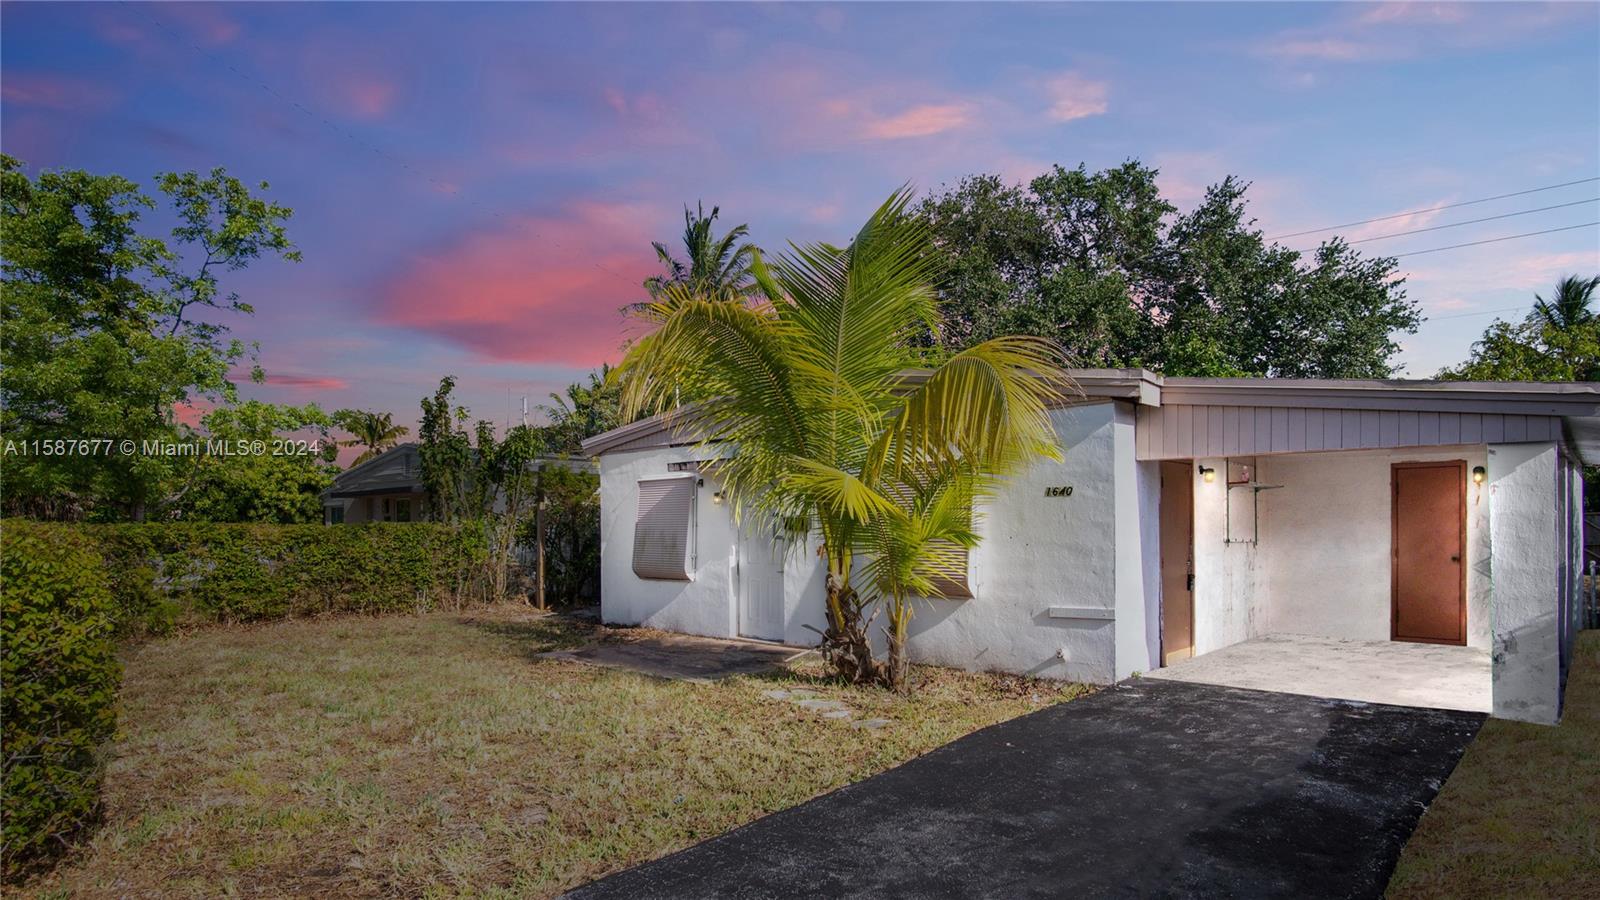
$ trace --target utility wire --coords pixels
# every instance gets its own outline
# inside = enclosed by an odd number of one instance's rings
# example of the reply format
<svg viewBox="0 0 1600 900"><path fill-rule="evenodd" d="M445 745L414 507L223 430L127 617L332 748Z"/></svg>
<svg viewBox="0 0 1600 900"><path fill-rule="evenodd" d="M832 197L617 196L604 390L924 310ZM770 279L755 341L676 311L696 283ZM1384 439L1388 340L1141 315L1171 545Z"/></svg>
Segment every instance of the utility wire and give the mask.
<svg viewBox="0 0 1600 900"><path fill-rule="evenodd" d="M275 99L291 107L344 138L360 149L382 158L410 174L425 179L442 192L458 197L496 219L508 221L500 212L462 194L460 190L412 166L404 160L374 145L277 91L262 79L246 74L227 61L209 52L181 35L147 10L142 3L124 2L124 6L135 10L177 43L187 46L197 54L228 70L242 81L260 88ZM622 279L633 287L643 289L629 277L596 260L589 260L596 268ZM535 230L531 234L564 251L569 248Z"/></svg>
<svg viewBox="0 0 1600 900"><path fill-rule="evenodd" d="M1473 224L1526 215L1540 212L1599 202L1599 197L1577 201L1468 220L1375 236L1346 242L1350 245L1441 230Z"/></svg>
<svg viewBox="0 0 1600 900"><path fill-rule="evenodd" d="M1587 223L1520 234L1510 235L1482 240L1391 255L1395 258L1433 253L1448 250L1482 245L1523 238L1572 230L1600 225L1600 221Z"/></svg>
<svg viewBox="0 0 1600 900"><path fill-rule="evenodd" d="M1278 240L1318 233L1416 215L1420 213L1444 210L1546 191L1581 184L1585 184L1600 181L1600 177L1591 177L1558 184L1454 203L1346 223L1273 236L1266 240Z"/></svg>
<svg viewBox="0 0 1600 900"><path fill-rule="evenodd" d="M1528 308L1527 305L1519 306L1454 314L1441 316L1428 316L1427 321L1431 322L1458 318L1471 317L1518 311Z"/></svg>

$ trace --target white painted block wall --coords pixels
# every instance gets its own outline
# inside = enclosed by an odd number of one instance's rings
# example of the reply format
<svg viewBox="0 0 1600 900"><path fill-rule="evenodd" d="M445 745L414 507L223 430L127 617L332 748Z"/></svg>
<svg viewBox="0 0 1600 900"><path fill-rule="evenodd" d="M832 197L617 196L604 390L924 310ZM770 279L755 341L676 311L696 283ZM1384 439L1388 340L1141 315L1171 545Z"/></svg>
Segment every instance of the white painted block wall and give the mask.
<svg viewBox="0 0 1600 900"><path fill-rule="evenodd" d="M1119 676L1116 651L1119 622L1114 618L1051 618L1050 607L1090 608L1121 615L1128 603L1119 604L1117 573L1139 565L1138 556L1118 553L1118 534L1138 535L1130 412L1118 413L1117 403L1105 402L1054 410L1051 418L1064 447L1064 460L1041 462L1014 478L984 511L978 529L984 540L970 557L969 574L974 596L967 600L929 600L917 602L910 644L914 660L970 670L990 670L1107 684ZM1071 497L1047 497L1046 488L1072 486ZM1127 457L1121 473L1115 462L1120 450ZM1130 506L1119 519L1119 503Z"/></svg>
<svg viewBox="0 0 1600 900"><path fill-rule="evenodd" d="M1314 635L1344 640L1388 641L1391 633L1392 464L1404 462L1464 460L1467 468L1467 646L1488 648L1491 595L1488 485L1472 484L1471 468L1487 464L1485 446L1424 450L1384 450L1260 457L1257 480L1284 487L1260 493L1261 538L1257 549L1259 570L1264 574L1263 604L1266 632Z"/></svg>
<svg viewBox="0 0 1600 900"><path fill-rule="evenodd" d="M1489 446L1488 472L1491 489L1491 541L1494 553L1492 631L1493 713L1497 717L1552 724L1558 720L1560 663L1559 578L1567 527L1559 510L1558 483L1563 476L1557 446L1552 443Z"/></svg>

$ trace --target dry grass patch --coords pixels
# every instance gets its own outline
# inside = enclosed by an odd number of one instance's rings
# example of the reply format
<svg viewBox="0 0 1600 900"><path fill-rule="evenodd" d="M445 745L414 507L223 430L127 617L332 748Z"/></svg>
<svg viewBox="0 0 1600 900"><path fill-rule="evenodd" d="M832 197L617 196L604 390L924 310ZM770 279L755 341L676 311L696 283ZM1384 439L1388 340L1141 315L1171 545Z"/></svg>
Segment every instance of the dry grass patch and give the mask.
<svg viewBox="0 0 1600 900"><path fill-rule="evenodd" d="M1600 630L1580 633L1569 681L1562 724L1552 727L1489 719L1410 839L1387 890L1390 898L1518 897L1600 897Z"/></svg>
<svg viewBox="0 0 1600 900"><path fill-rule="evenodd" d="M33 896L307 895L548 895L682 847L899 763L975 729L1081 694L1082 687L923 668L918 692L908 699L830 682L813 666L708 685L660 681L632 674L534 658L538 652L579 645L595 636L587 627L509 607L463 615L298 621L251 627L221 627L137 646L127 653L120 726L106 785L107 822L86 845L49 875L24 887ZM862 717L893 719L881 732L855 728L761 696L763 690L803 684L844 702Z"/></svg>

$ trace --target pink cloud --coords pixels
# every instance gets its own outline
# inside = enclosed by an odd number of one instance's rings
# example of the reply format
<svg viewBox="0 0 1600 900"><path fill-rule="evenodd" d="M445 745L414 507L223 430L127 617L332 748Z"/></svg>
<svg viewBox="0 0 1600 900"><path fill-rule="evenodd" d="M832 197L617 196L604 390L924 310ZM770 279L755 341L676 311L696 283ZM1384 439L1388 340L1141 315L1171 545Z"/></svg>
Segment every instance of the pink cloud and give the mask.
<svg viewBox="0 0 1600 900"><path fill-rule="evenodd" d="M367 73L349 74L332 85L334 93L341 106L357 117L365 119L383 118L393 107L399 94L399 86L393 81L378 75Z"/></svg>
<svg viewBox="0 0 1600 900"><path fill-rule="evenodd" d="M626 330L619 308L643 298L642 280L655 271L647 252L649 236L642 224L654 219L636 208L592 202L572 203L559 217L520 217L501 226L468 233L439 252L420 257L378 289L376 317L383 322L432 334L497 360L534 361L587 367L615 357Z"/></svg>
<svg viewBox="0 0 1600 900"><path fill-rule="evenodd" d="M1093 80L1076 73L1068 72L1055 77L1046 82L1045 91L1051 102L1047 115L1054 121L1065 122L1106 113L1108 108L1108 86L1105 82Z"/></svg>
<svg viewBox="0 0 1600 900"><path fill-rule="evenodd" d="M265 377L265 384L309 391L318 390L345 390L348 386L348 382L336 377L286 373L268 373Z"/></svg>
<svg viewBox="0 0 1600 900"><path fill-rule="evenodd" d="M912 107L898 114L865 122L862 133L866 138L878 140L890 140L930 136L965 127L971 122L970 108L965 104L957 103L941 104L924 104Z"/></svg>
<svg viewBox="0 0 1600 900"><path fill-rule="evenodd" d="M199 428L202 418L216 408L215 403L203 397L195 397L174 405L174 417L178 423L193 428Z"/></svg>
<svg viewBox="0 0 1600 900"><path fill-rule="evenodd" d="M6 103L59 110L81 110L105 106L114 96L110 90L89 81L50 73L20 73L7 73L0 85L0 96Z"/></svg>

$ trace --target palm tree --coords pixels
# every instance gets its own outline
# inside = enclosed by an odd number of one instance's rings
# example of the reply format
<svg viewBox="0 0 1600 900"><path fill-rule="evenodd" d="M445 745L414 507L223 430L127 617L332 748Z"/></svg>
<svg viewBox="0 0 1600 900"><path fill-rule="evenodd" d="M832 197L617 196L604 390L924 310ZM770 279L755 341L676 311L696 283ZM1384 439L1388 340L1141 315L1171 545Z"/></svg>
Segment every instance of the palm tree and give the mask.
<svg viewBox="0 0 1600 900"><path fill-rule="evenodd" d="M579 453L582 440L624 424L619 415L620 388L609 364L603 363L599 369L587 374L587 384L576 382L568 385L562 394L550 393L553 405L542 405L541 409L550 420L554 446L559 452Z"/></svg>
<svg viewBox="0 0 1600 900"><path fill-rule="evenodd" d="M409 433L408 427L393 424L392 414L347 409L335 413L334 422L355 437L339 442L340 447L363 446L367 448L350 465L359 465L395 446L400 438Z"/></svg>
<svg viewBox="0 0 1600 900"><path fill-rule="evenodd" d="M825 560L827 625L821 648L842 675L852 680L902 681L909 595L927 592L932 577L948 567L951 548L973 544L972 509L998 480L1039 457L1060 458L1047 410L1067 389L1058 348L1043 338L998 337L955 354L930 371L912 372L923 359L913 340L939 325L927 224L908 212L909 191L896 191L870 218L846 248L823 244L798 246L769 267L753 252L750 266L762 303L727 303L721 296L696 294L688 282L670 283L640 313L654 327L631 347L620 366L625 417L643 410L672 409L679 395L708 398L674 412L676 420L705 442L724 442L738 451L716 468L735 513L774 523L791 543L818 537ZM874 658L864 611L876 601L889 602L891 660L887 668ZM850 584L857 552L867 557L864 594Z"/></svg>
<svg viewBox="0 0 1600 900"><path fill-rule="evenodd" d="M1532 317L1544 326L1564 331L1573 329L1594 319L1595 313L1590 307L1594 292L1600 285L1600 275L1585 279L1575 275L1570 275L1558 280L1557 288L1551 301L1536 294Z"/></svg>
<svg viewBox="0 0 1600 900"><path fill-rule="evenodd" d="M705 298L741 299L750 295L754 288L751 265L757 251L753 244L739 242L748 236L748 225L737 225L719 239L712 233L712 226L721 209L715 206L709 216L704 214L703 205L698 204L694 212L684 207L685 228L683 240L688 262L678 261L662 242L651 243L667 274L646 279L645 286L652 298L659 298L668 285L686 286L693 295Z"/></svg>

